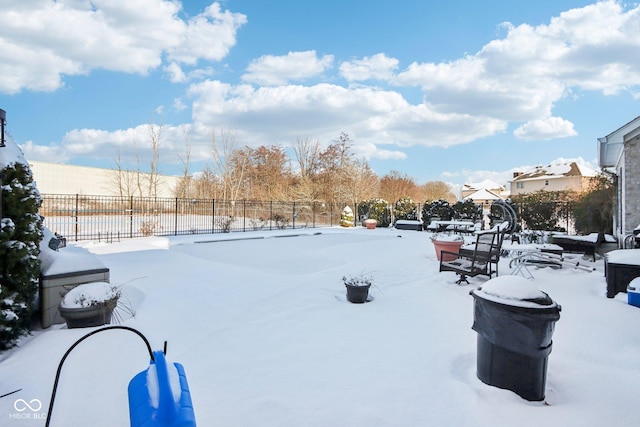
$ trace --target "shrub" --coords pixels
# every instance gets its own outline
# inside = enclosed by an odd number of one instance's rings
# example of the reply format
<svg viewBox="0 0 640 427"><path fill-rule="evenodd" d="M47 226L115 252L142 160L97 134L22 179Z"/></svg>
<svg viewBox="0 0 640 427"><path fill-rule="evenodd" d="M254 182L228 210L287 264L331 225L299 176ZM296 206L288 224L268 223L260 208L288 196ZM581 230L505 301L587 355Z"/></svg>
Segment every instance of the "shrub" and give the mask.
<svg viewBox="0 0 640 427"><path fill-rule="evenodd" d="M531 193L521 194L514 197L514 200L523 208L518 210L521 218L528 229L533 230L559 231L563 230L562 225L563 220L567 221L570 214L570 210L566 208L572 201L573 194L566 192L553 192L541 190ZM494 211L492 206L492 218L501 214L500 212Z"/></svg>
<svg viewBox="0 0 640 427"><path fill-rule="evenodd" d="M439 199L423 205L422 211L422 215L424 223L428 224L431 218L439 218L440 220L447 221L451 220L453 216L453 210L448 201L443 199Z"/></svg>
<svg viewBox="0 0 640 427"><path fill-rule="evenodd" d="M466 220L470 221L475 222L482 218L482 205L476 205L472 199L465 199L467 200L457 202L452 206L453 216L457 219L462 220Z"/></svg>
<svg viewBox="0 0 640 427"><path fill-rule="evenodd" d="M229 233L234 222L234 217L232 216L219 216L221 217L216 217L215 222L216 220L216 225L225 233Z"/></svg>
<svg viewBox="0 0 640 427"><path fill-rule="evenodd" d="M378 227L388 227L391 223L391 212L387 201L379 198L373 198L367 201L363 201L358 204L358 212L359 218L364 219L368 218L377 220Z"/></svg>
<svg viewBox="0 0 640 427"><path fill-rule="evenodd" d="M34 301L38 288L38 280L40 272L39 245L43 237L43 229L42 218L38 213L42 200L34 182L31 171L27 165L20 163L12 163L0 170L2 177L2 218L0 218L0 350L6 349L14 345L16 339L31 330Z"/></svg>
<svg viewBox="0 0 640 427"><path fill-rule="evenodd" d="M615 194L615 188L612 174L601 172L595 181L592 190L584 195L573 205L573 213L576 231L583 234L588 234L594 232L601 232L611 234L613 231L613 210Z"/></svg>
<svg viewBox="0 0 640 427"><path fill-rule="evenodd" d="M144 235L142 236L148 237L153 235L156 229L157 225L157 223L152 221L142 221L140 228L140 232Z"/></svg>
<svg viewBox="0 0 640 427"><path fill-rule="evenodd" d="M288 218L283 215L276 213L275 212L272 216L272 220L276 222L276 227L279 229L283 229L287 228L289 220L289 218Z"/></svg>
<svg viewBox="0 0 640 427"><path fill-rule="evenodd" d="M354 224L354 215L353 211L349 206L345 206L341 214L340 225L343 227L352 227Z"/></svg>
<svg viewBox="0 0 640 427"><path fill-rule="evenodd" d="M394 214L396 220L417 220L418 217L417 206L408 195L396 201Z"/></svg>

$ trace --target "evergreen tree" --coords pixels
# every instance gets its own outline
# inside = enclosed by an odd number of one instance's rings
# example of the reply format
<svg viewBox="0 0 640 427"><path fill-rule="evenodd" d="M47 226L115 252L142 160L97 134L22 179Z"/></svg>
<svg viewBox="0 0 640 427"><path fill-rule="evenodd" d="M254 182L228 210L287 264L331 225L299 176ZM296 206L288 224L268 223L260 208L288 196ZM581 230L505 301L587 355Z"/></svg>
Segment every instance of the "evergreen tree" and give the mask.
<svg viewBox="0 0 640 427"><path fill-rule="evenodd" d="M34 182L31 171L27 165L17 162L5 166L0 172L2 176L2 216L0 223L0 351L12 346L17 338L30 330L33 311L33 304L38 288L38 281L40 269L39 252L39 244L43 236L42 217L37 213L42 200Z"/></svg>
<svg viewBox="0 0 640 427"><path fill-rule="evenodd" d="M415 220L418 218L417 211L417 206L409 196L405 196L397 201L395 205L395 212L394 212L396 220Z"/></svg>
<svg viewBox="0 0 640 427"><path fill-rule="evenodd" d="M341 214L340 226L344 227L350 227L354 226L354 214L352 210L349 206L345 206Z"/></svg>

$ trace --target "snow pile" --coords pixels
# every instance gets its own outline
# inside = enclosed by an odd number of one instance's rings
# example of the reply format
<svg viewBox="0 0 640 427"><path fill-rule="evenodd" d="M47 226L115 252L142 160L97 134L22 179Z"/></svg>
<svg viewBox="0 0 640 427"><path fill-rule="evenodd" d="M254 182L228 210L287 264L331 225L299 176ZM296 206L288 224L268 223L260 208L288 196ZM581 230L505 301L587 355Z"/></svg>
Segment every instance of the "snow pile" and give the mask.
<svg viewBox="0 0 640 427"><path fill-rule="evenodd" d="M514 276L506 275L489 280L475 291L476 295L495 302L521 307L539 308L541 304L548 306L555 306L550 304L544 304L544 302L550 301L548 295L540 290L533 282L520 276Z"/></svg>
<svg viewBox="0 0 640 427"><path fill-rule="evenodd" d="M103 262L96 256L83 247L73 246L69 246L56 250L49 248L49 242L56 237L46 226L44 229L44 236L40 244L40 252L39 257L41 264L41 274L44 276L50 276L67 273L91 270L100 270L106 268Z"/></svg>
<svg viewBox="0 0 640 427"><path fill-rule="evenodd" d="M152 363L149 367L147 373L147 388L149 395L151 406L156 409L159 407L160 397L160 389L157 369L157 365ZM179 373L174 363L167 361L166 365L167 367L167 372L173 401L177 404L180 400L182 391L180 381Z"/></svg>
<svg viewBox="0 0 640 427"><path fill-rule="evenodd" d="M115 298L120 296L121 290L116 286L106 282L94 282L92 283L82 284L70 290L64 297L61 303L62 308L77 308L90 307Z"/></svg>

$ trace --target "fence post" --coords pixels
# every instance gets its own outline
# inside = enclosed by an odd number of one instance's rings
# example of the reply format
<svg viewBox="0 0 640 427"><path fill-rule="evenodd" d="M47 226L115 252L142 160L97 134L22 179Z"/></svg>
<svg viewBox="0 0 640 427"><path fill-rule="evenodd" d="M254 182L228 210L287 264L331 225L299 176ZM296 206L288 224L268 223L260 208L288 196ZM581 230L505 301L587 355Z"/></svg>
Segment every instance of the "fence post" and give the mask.
<svg viewBox="0 0 640 427"><path fill-rule="evenodd" d="M75 196L75 207L74 211L75 225L75 241L78 241L78 230L79 226L78 221L78 212L79 200L79 196L77 193Z"/></svg>
<svg viewBox="0 0 640 427"><path fill-rule="evenodd" d="M178 231L178 199L176 196L175 200L175 204L174 223L174 235L177 235Z"/></svg>
<svg viewBox="0 0 640 427"><path fill-rule="evenodd" d="M247 231L246 230L246 199L243 199L243 232Z"/></svg>
<svg viewBox="0 0 640 427"><path fill-rule="evenodd" d="M330 226L333 226L333 210L334 204L332 201L330 204Z"/></svg>
<svg viewBox="0 0 640 427"><path fill-rule="evenodd" d="M133 195L130 195L129 198L129 209L130 215L129 213L130 219L130 238L133 238Z"/></svg>
<svg viewBox="0 0 640 427"><path fill-rule="evenodd" d="M215 233L216 231L216 199L211 199L211 234Z"/></svg>
<svg viewBox="0 0 640 427"><path fill-rule="evenodd" d="M270 232L272 230L273 212L273 202L271 199L270 203L270 207L269 222L269 228Z"/></svg>
<svg viewBox="0 0 640 427"><path fill-rule="evenodd" d="M294 200L292 210L292 228L295 230L296 211L296 204Z"/></svg>

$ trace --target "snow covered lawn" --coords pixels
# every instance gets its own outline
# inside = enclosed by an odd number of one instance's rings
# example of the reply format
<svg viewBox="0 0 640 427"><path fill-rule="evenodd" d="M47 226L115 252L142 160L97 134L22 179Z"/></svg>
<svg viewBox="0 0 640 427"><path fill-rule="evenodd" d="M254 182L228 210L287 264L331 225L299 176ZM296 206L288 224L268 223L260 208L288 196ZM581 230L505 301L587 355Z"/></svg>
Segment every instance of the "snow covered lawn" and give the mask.
<svg viewBox="0 0 640 427"><path fill-rule="evenodd" d="M596 271L535 269L533 283L562 306L547 370L546 402L527 402L511 392L486 385L476 378L476 333L472 331L473 299L468 292L486 281L484 277L470 279L471 285L458 287L454 273L439 273L430 233L389 229L335 229L295 231L296 236L282 237L282 232L135 239L112 244L82 243L111 270L111 283L123 286L122 302L135 312L135 318L120 310L121 324L141 330L156 351L168 340L168 359L184 364L199 426L384 426L493 427L634 426L640 423L634 404L640 385L640 309L627 304L626 294L607 300L602 259L595 262ZM50 425L65 427L128 427L127 383L148 365L148 355L142 341L134 334L116 330L100 333L83 342L70 355L63 369ZM18 348L0 355L0 395L19 390L0 399L0 426L43 426L57 365L67 348L90 330L57 325L22 340ZM366 272L374 277L373 302L358 305L347 303L341 276ZM500 273L509 274L508 259L501 260ZM217 241L235 237L245 238L237 241Z"/></svg>

